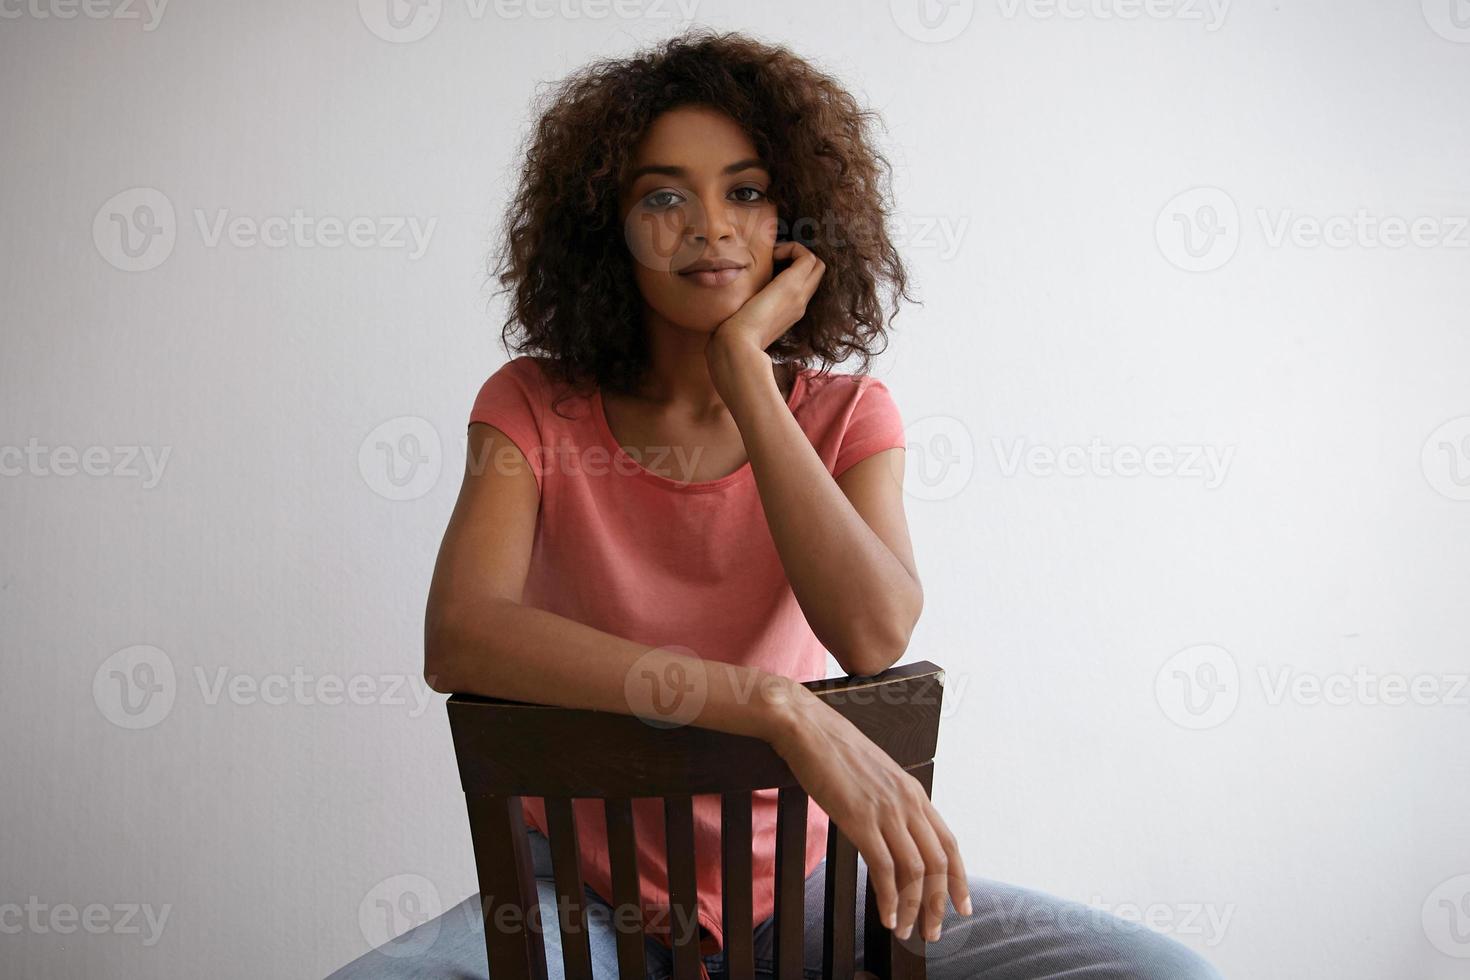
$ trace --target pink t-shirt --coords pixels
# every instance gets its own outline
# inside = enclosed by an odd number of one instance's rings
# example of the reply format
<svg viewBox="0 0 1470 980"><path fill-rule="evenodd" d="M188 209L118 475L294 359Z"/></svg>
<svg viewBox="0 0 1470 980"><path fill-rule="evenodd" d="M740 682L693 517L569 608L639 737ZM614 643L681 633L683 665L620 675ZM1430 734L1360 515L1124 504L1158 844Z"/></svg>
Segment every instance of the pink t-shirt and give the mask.
<svg viewBox="0 0 1470 980"><path fill-rule="evenodd" d="M469 419L502 430L529 460L540 489L540 506L523 602L644 645L685 647L704 659L758 667L802 682L826 677L826 652L805 619L776 552L750 463L717 480L683 481L688 455L648 456L648 469L618 444L606 421L599 390L587 398L554 385L534 356L518 356L493 372L478 393ZM887 387L875 377L801 370L787 405L833 477L875 452L906 445L903 422ZM719 796L708 794L693 797L699 922L709 931L700 944L705 955L723 949ZM667 945L669 899L662 802L654 797L633 800L646 930ZM753 923L773 915L777 790L753 793ZM611 904L612 887L602 801L578 798L575 803L586 884ZM809 800L805 865L808 876L825 857L827 814ZM523 799L525 823L548 832L542 799Z"/></svg>

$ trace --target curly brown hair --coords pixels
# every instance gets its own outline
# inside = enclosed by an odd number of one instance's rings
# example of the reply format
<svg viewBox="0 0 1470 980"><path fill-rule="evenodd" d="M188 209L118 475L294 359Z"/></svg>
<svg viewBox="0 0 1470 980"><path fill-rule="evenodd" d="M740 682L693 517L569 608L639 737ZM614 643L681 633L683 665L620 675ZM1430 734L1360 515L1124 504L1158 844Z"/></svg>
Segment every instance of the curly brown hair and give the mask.
<svg viewBox="0 0 1470 980"><path fill-rule="evenodd" d="M905 269L885 227L891 166L871 145L869 123L877 119L834 79L788 49L733 32L720 33L698 26L629 58L597 60L570 75L538 99L539 121L526 139L518 187L507 211L502 244L490 273L512 297L501 340L509 352L540 355L554 377L575 385L591 381L616 392L635 390L649 359L639 294L618 215L619 182L645 129L665 110L688 105L712 106L739 123L769 165L779 228L822 258L827 268L801 320L767 350L774 360L827 371L856 353L866 374L877 342L888 343L880 291L890 289L895 316L899 297L911 300Z"/></svg>

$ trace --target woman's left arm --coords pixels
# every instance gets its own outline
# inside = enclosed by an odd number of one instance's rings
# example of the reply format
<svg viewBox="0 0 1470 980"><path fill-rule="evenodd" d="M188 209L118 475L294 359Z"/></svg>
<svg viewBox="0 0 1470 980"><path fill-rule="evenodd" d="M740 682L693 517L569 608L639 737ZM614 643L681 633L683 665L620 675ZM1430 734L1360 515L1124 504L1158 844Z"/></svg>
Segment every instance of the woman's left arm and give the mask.
<svg viewBox="0 0 1470 980"><path fill-rule="evenodd" d="M712 380L741 432L773 539L795 596L815 634L848 674L870 675L882 672L903 656L923 605L922 589L914 562L903 504L903 449L885 449L853 465L835 480L786 404L773 374L767 334L784 332L791 309L764 320L743 320L743 329L728 329L737 318L720 325L706 350ZM760 309L752 301L741 313Z"/></svg>

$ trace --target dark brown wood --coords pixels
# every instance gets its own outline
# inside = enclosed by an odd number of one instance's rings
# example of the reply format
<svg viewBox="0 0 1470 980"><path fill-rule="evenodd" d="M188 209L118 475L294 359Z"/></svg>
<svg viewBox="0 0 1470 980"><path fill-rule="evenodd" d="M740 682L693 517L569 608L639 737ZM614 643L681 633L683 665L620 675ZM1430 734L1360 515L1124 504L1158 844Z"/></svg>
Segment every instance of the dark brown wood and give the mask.
<svg viewBox="0 0 1470 980"><path fill-rule="evenodd" d="M643 978L647 972L643 928L628 928L629 924L635 922L633 910L642 908L640 883L637 863L633 813L630 799L608 799L604 803L613 895L612 905L620 978Z"/></svg>
<svg viewBox="0 0 1470 980"><path fill-rule="evenodd" d="M492 976L541 980L547 975L539 906L521 806L522 796L545 798L562 935L563 964L568 980L591 980L585 895L573 798L603 799L612 876L612 904L620 977L641 980L647 974L643 925L631 912L642 908L633 803L636 798L663 798L675 979L698 980L700 959L692 798L704 792L721 796L722 929L729 980L754 980L751 793L777 789L774 951L776 976L798 978L803 974L807 794L775 751L763 741L690 726L654 727L631 715L557 707L454 694L447 707L468 810L485 918L487 958ZM830 678L805 685L930 790L943 691L944 671L924 660L868 677ZM829 822L823 929L823 975L833 980L854 975L857 850L849 838ZM881 925L870 880L865 887L864 969L877 977L910 980L924 977L924 940L917 931L903 943Z"/></svg>
<svg viewBox="0 0 1470 980"><path fill-rule="evenodd" d="M897 941L892 938L892 932L882 923L870 869L865 869L865 878L864 946L864 970L879 980L890 980L892 974L891 947Z"/></svg>
<svg viewBox="0 0 1470 980"><path fill-rule="evenodd" d="M544 797L659 797L756 790L799 785L784 762L765 741L692 726L660 729L628 714L556 707L454 694L447 703L463 789L466 793ZM807 682L808 687L905 768L932 759L936 748L943 673L928 661L896 667L875 676ZM597 751L566 751L568 745L595 746Z"/></svg>
<svg viewBox="0 0 1470 980"><path fill-rule="evenodd" d="M752 909L753 895L753 857L751 795L748 791L722 795L722 858L723 942L728 980L754 980L754 958Z"/></svg>
<svg viewBox="0 0 1470 980"><path fill-rule="evenodd" d="M772 958L776 977L802 977L804 959L805 865L808 795L798 787L782 787L778 793L778 811L775 853L775 875L773 953Z"/></svg>
<svg viewBox="0 0 1470 980"><path fill-rule="evenodd" d="M540 908L520 796L466 797L482 903L482 915L488 962L492 975L547 980L546 963L539 922Z"/></svg>
<svg viewBox="0 0 1470 980"><path fill-rule="evenodd" d="M576 820L571 798L563 797L544 800L553 860L553 871L558 902L558 913L563 953L563 967L566 980L589 980L593 978L586 910L586 898L581 872L580 843L576 834Z"/></svg>
<svg viewBox="0 0 1470 980"><path fill-rule="evenodd" d="M853 977L855 966L857 862L858 854L856 847L829 818L828 824L823 931L823 980L846 980Z"/></svg>
<svg viewBox="0 0 1470 980"><path fill-rule="evenodd" d="M695 839L691 796L665 797L665 821L672 955L672 976L677 980L699 980L701 960L695 858Z"/></svg>
<svg viewBox="0 0 1470 980"><path fill-rule="evenodd" d="M893 980L924 980L926 973L926 941L919 927L921 923L917 921L907 941L894 939L891 945L891 964ZM908 769L910 773L923 784L926 794L932 796L932 762Z"/></svg>
<svg viewBox="0 0 1470 980"><path fill-rule="evenodd" d="M907 941L898 940L881 922L870 871L865 870L864 929L864 970L881 980L894 980L899 977L910 978L924 978L924 940L916 927ZM927 795L932 795L932 761L905 768L923 784ZM916 948L918 952L916 957L911 950Z"/></svg>

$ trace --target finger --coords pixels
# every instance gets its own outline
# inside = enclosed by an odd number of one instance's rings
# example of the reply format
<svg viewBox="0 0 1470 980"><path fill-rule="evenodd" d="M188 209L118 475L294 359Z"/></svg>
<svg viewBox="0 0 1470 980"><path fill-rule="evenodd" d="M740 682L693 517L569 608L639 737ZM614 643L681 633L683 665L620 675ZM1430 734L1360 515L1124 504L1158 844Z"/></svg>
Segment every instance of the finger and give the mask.
<svg viewBox="0 0 1470 980"><path fill-rule="evenodd" d="M893 929L896 924L897 891L894 884L892 856L881 833L875 828L860 840L854 837L853 842L863 857L868 870L868 887L872 889L880 921L886 929Z"/></svg>
<svg viewBox="0 0 1470 980"><path fill-rule="evenodd" d="M792 259L793 267L800 266L805 268L811 264L819 261L813 252L798 241L788 241L776 245L773 250L773 258L780 260Z"/></svg>
<svg viewBox="0 0 1470 980"><path fill-rule="evenodd" d="M949 882L947 855L924 808L915 809L910 826L910 830L925 862L925 871L921 879L921 919L916 925L926 940L931 942L938 939L946 910L946 895Z"/></svg>
<svg viewBox="0 0 1470 980"><path fill-rule="evenodd" d="M799 257L801 252L807 250L798 242L794 241L778 242L773 248L773 259L780 261L795 259Z"/></svg>
<svg viewBox="0 0 1470 980"><path fill-rule="evenodd" d="M825 271L825 264L812 253L807 253L812 255L812 262L803 281L802 288L805 295L809 296L814 293L820 282Z"/></svg>
<svg viewBox="0 0 1470 980"><path fill-rule="evenodd" d="M909 938L914 924L921 910L922 891L924 871L924 859L907 825L901 817L884 832L893 861L895 885L898 891L896 936L901 940Z"/></svg>
<svg viewBox="0 0 1470 980"><path fill-rule="evenodd" d="M927 810L937 836L946 853L948 864L949 895L954 906L961 914L968 916L973 915L973 907L969 890L968 877L957 840L936 808L931 804Z"/></svg>

